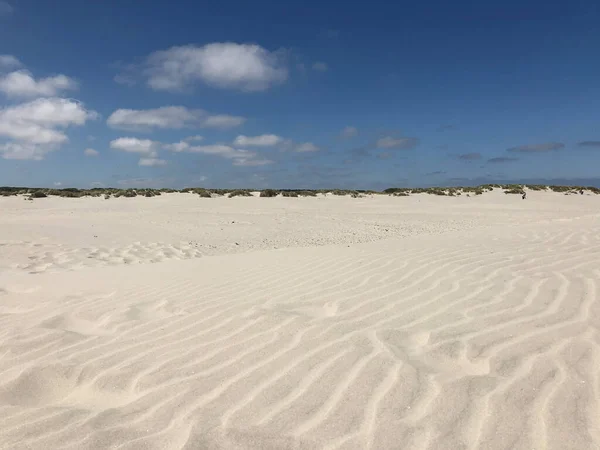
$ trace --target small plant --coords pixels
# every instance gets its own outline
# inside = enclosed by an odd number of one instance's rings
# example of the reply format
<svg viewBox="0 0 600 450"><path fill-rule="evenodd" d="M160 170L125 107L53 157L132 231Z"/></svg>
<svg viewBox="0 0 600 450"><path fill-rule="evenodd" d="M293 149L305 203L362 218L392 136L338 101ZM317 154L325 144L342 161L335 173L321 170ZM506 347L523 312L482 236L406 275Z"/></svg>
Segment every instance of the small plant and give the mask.
<svg viewBox="0 0 600 450"><path fill-rule="evenodd" d="M33 199L34 198L45 198L49 196L45 193L41 191L36 191L31 193L29 198Z"/></svg>
<svg viewBox="0 0 600 450"><path fill-rule="evenodd" d="M536 191L544 191L546 190L546 186L542 185L526 185L526 186L529 190Z"/></svg>
<svg viewBox="0 0 600 450"><path fill-rule="evenodd" d="M283 191L282 194L283 197L297 197L299 196L298 192L294 191Z"/></svg>
<svg viewBox="0 0 600 450"><path fill-rule="evenodd" d="M203 190L200 190L196 193L198 194L200 198L212 198L211 192L207 190L201 189Z"/></svg>
<svg viewBox="0 0 600 450"><path fill-rule="evenodd" d="M239 196L244 197L251 197L252 195L253 194L249 191L245 190L234 190L229 193L228 197L231 198Z"/></svg>
<svg viewBox="0 0 600 450"><path fill-rule="evenodd" d="M277 196L279 193L279 192L273 189L266 189L260 192L260 197L266 197L270 198L277 197ZM285 197L285 192L284 195Z"/></svg>
<svg viewBox="0 0 600 450"><path fill-rule="evenodd" d="M524 191L522 189L518 188L512 188L514 189L509 189L504 191L505 194L514 194L523 195L524 193Z"/></svg>

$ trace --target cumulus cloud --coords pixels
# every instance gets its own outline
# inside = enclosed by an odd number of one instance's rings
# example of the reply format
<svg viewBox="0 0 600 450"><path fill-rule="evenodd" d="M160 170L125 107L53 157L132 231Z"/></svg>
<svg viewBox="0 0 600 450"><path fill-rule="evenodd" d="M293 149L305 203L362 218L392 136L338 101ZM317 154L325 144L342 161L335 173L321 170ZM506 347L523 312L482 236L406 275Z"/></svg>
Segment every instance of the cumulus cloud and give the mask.
<svg viewBox="0 0 600 450"><path fill-rule="evenodd" d="M204 140L204 137L200 135L193 135L195 136L190 136L186 138L185 139L186 142L198 142Z"/></svg>
<svg viewBox="0 0 600 450"><path fill-rule="evenodd" d="M472 153L467 153L459 155L458 158L465 161L470 161L477 160L481 159L481 154L476 152Z"/></svg>
<svg viewBox="0 0 600 450"><path fill-rule="evenodd" d="M180 142L169 144L164 144L163 147L166 151L167 150L174 152L183 152L189 149L191 147L190 146L189 142L184 141L180 141Z"/></svg>
<svg viewBox="0 0 600 450"><path fill-rule="evenodd" d="M78 85L74 80L62 74L36 80L30 72L26 70L18 70L0 77L0 91L9 97L51 97L59 95L63 91L77 89Z"/></svg>
<svg viewBox="0 0 600 450"><path fill-rule="evenodd" d="M145 154L149 157L155 157L157 149L158 149L161 143L147 139L141 139L130 137L122 137L111 141L109 145L113 149L131 153Z"/></svg>
<svg viewBox="0 0 600 450"><path fill-rule="evenodd" d="M340 133L340 137L345 138L347 139L352 138L358 135L358 129L354 127L350 126L346 126Z"/></svg>
<svg viewBox="0 0 600 450"><path fill-rule="evenodd" d="M3 16L7 16L13 13L14 12L14 8L6 1L0 0L0 17Z"/></svg>
<svg viewBox="0 0 600 450"><path fill-rule="evenodd" d="M376 147L380 149L411 149L415 147L418 143L418 139L413 137L404 137L396 138L389 136L378 139L376 143Z"/></svg>
<svg viewBox="0 0 600 450"><path fill-rule="evenodd" d="M158 150L161 146L160 142L147 139L141 139L130 137L121 137L110 142L110 146L112 149L141 155L138 165L143 166L162 166L167 164L167 161L158 158Z"/></svg>
<svg viewBox="0 0 600 450"><path fill-rule="evenodd" d="M86 148L84 151L84 155L92 157L100 155L98 154L100 153L96 150L92 148Z"/></svg>
<svg viewBox="0 0 600 450"><path fill-rule="evenodd" d="M184 141L173 144L167 144L162 147L175 152L182 152L209 155L231 160L233 165L238 166L259 166L273 163L273 161L264 158L260 158L256 152L243 149L239 149L226 145L221 144L205 145L201 145L193 146Z"/></svg>
<svg viewBox="0 0 600 450"><path fill-rule="evenodd" d="M239 158L241 159L236 159L233 161L233 165L236 166L241 166L252 167L268 165L273 163L273 161L272 160L264 159L247 159Z"/></svg>
<svg viewBox="0 0 600 450"><path fill-rule="evenodd" d="M279 52L272 52L256 44L241 44L230 42L224 43L213 43L202 46L189 45L183 46L176 46L166 50L154 52L147 58L144 71L149 86L156 90L180 91L199 82L218 88L239 90L249 92L267 90L272 86L286 80L289 75Z"/></svg>
<svg viewBox="0 0 600 450"><path fill-rule="evenodd" d="M579 147L594 148L600 148L600 141L582 141L577 144Z"/></svg>
<svg viewBox="0 0 600 450"><path fill-rule="evenodd" d="M141 158L138 163L139 166L147 166L152 167L159 166L163 166L167 164L167 161L162 159L154 158Z"/></svg>
<svg viewBox="0 0 600 450"><path fill-rule="evenodd" d="M236 127L241 125L247 120L243 117L220 114L221 115L213 115L206 117L201 127L208 128L227 129Z"/></svg>
<svg viewBox="0 0 600 450"><path fill-rule="evenodd" d="M42 160L47 153L56 149L69 140L63 129L72 126L80 126L98 117L98 113L85 109L82 103L72 100L56 98L41 98L36 100L0 109L0 136L11 140L0 146L0 152L5 159L25 159Z"/></svg>
<svg viewBox="0 0 600 450"><path fill-rule="evenodd" d="M220 128L222 129L236 127L244 123L246 119L238 116L222 115L211 115L201 109L191 109L181 106L167 106L159 108L142 110L128 109L119 109L112 113L107 120L107 124L112 128L143 131L154 129L177 129L201 127L206 128Z"/></svg>
<svg viewBox="0 0 600 450"><path fill-rule="evenodd" d="M321 72L324 72L328 70L328 66L326 63L322 62L315 62L314 64L313 62L312 68L313 70Z"/></svg>
<svg viewBox="0 0 600 450"><path fill-rule="evenodd" d="M545 152L562 149L565 147L565 144L558 142L550 142L546 143L525 145L518 146L507 149L508 152L519 153L536 153Z"/></svg>
<svg viewBox="0 0 600 450"><path fill-rule="evenodd" d="M12 55L2 54L0 54L0 70L5 69L9 69L18 68L22 66L22 64L17 58Z"/></svg>
<svg viewBox="0 0 600 450"><path fill-rule="evenodd" d="M250 146L267 147L275 146L283 142L283 138L279 136L272 134L265 134L263 135L251 137L243 135L240 135L236 137L233 143L234 145L244 147Z"/></svg>
<svg viewBox="0 0 600 450"><path fill-rule="evenodd" d="M314 144L311 142L307 142L298 145L295 147L295 151L298 152L302 153L315 152L319 151L319 147L318 147Z"/></svg>

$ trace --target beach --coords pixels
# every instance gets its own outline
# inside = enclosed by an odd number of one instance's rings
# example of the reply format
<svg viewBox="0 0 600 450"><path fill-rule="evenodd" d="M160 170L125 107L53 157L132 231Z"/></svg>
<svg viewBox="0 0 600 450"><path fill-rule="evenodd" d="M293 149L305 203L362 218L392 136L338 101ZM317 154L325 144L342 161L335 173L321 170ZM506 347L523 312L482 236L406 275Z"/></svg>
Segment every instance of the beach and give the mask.
<svg viewBox="0 0 600 450"><path fill-rule="evenodd" d="M424 449L600 449L600 195L529 191L526 199L497 190L479 195L449 197L421 194L399 197L375 194L354 198L349 196L201 198L191 193L171 193L149 198L42 198L26 201L22 196L0 197L0 449Z"/></svg>

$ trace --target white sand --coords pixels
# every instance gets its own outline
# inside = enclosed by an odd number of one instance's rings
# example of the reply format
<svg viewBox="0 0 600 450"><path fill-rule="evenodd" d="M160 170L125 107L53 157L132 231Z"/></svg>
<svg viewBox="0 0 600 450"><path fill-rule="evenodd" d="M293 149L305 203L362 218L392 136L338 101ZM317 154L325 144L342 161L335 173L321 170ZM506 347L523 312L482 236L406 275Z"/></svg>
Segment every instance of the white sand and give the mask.
<svg viewBox="0 0 600 450"><path fill-rule="evenodd" d="M571 196L531 192L527 200L497 191L476 197L442 198L433 196L349 198L234 198L202 199L190 194L169 194L158 198L0 199L0 449L536 449L600 449L600 195Z"/></svg>

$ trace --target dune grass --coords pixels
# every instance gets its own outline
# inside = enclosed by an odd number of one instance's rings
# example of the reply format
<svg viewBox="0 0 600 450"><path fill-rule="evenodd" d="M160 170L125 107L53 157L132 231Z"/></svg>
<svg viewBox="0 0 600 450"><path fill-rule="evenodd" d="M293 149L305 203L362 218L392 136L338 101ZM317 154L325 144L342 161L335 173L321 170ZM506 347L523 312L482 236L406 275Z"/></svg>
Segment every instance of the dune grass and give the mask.
<svg viewBox="0 0 600 450"><path fill-rule="evenodd" d="M291 198L304 197L315 197L319 195L350 196L354 198L362 198L368 195L387 195L397 197L405 197L418 194L424 194L448 197L457 197L463 195L480 195L495 189L501 189L507 194L522 194L527 190L538 192L552 192L573 195L585 193L600 195L600 188L588 186L529 185L511 184L488 184L477 186L437 187L419 188L397 187L388 188L382 191L364 190L329 189L310 190L300 189L266 189L260 190L259 197L274 198L279 196ZM201 198L228 197L252 197L252 189L210 189L199 187L189 187L178 190L170 188L159 189L143 188L130 188L126 189L112 188L94 188L90 189L68 188L60 189L48 188L0 187L0 196L26 196L31 199L41 199L52 196L71 198L91 197L118 198L133 198L139 196L151 198L164 194L179 193L189 193L197 195Z"/></svg>

